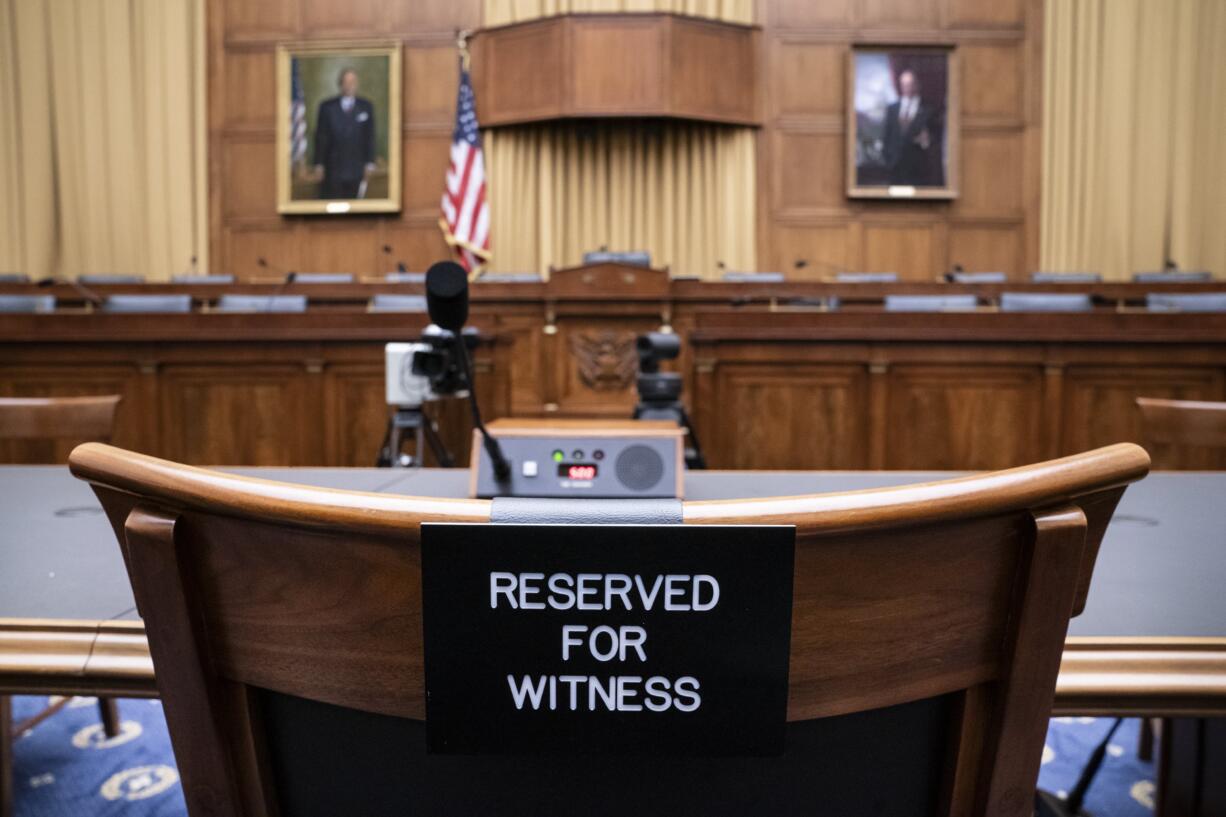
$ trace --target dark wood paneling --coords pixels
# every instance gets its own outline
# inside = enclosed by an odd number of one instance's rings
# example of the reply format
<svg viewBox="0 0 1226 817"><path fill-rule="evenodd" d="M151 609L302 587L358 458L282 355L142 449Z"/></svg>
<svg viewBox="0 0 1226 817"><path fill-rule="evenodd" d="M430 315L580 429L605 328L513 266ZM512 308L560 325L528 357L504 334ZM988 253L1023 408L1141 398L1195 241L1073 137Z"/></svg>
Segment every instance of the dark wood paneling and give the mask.
<svg viewBox="0 0 1226 817"><path fill-rule="evenodd" d="M639 110L662 111L666 104L666 70L664 60L667 53L667 31L660 18L628 19L611 18L604 26L576 20L573 25L562 27L559 31L569 31L569 40L564 39L562 46L570 56L569 100L563 103L567 112L606 114L610 111L624 112L637 104Z"/></svg>
<svg viewBox="0 0 1226 817"><path fill-rule="evenodd" d="M44 365L0 365L0 397L62 397L118 394L123 398L116 410L114 432L111 441L116 445L129 448L142 448L144 423L139 410L141 403L141 378L139 368L135 362L98 365L88 361L62 361ZM70 451L80 440L2 440L0 444L0 463L65 463Z"/></svg>
<svg viewBox="0 0 1226 817"><path fill-rule="evenodd" d="M474 284L472 321L484 338L474 361L486 416L628 418L636 401L634 336L669 322L686 342L673 370L684 374L683 398L691 413L713 467L967 469L1008 467L1121 441L1142 442L1136 396L1215 400L1226 399L1226 316L1162 314L1103 307L1085 314L974 312L935 314L883 312L878 301L884 292L971 293L990 300L1008 289L1046 291L1039 285L890 284L885 285L669 283L660 272L606 266L562 271L547 285ZM51 315L0 315L0 393L21 396L120 393L117 444L197 464L361 465L372 462L384 432L383 343L418 337L425 315L366 313L365 302L377 292L420 292L418 285L268 285L239 287L247 293L307 293L313 306L304 314L127 315L63 313ZM444 438L462 458L470 429L462 401L439 408ZM319 228L304 235L302 256L313 256L312 241L324 248L367 246L340 220L330 241ZM1101 299L1134 301L1147 290L1144 285L1103 284L1093 289ZM801 226L790 252L816 255L825 237ZM219 287L143 285L149 291L190 293L201 302L218 297ZM0 449L0 457L19 461L60 459L67 451ZM1177 467L1219 467L1222 462L1179 451ZM48 289L66 302L81 294L65 284ZM409 248L411 232L393 236L393 254ZM811 305L839 298L844 306L831 312ZM37 290L30 285L0 287L7 292ZM102 286L104 292L140 289Z"/></svg>
<svg viewBox="0 0 1226 817"><path fill-rule="evenodd" d="M368 361L330 364L325 371L324 384L326 406L325 417L325 429L329 464L342 467L368 467L375 464L380 442L386 430L390 412L385 399L385 369L378 361L368 360L374 355L364 354Z"/></svg>
<svg viewBox="0 0 1226 817"><path fill-rule="evenodd" d="M1068 453L1120 441L1142 442L1141 417L1134 403L1137 397L1217 401L1226 398L1223 388L1224 372L1220 361L1197 367L1188 366L1176 353L1163 362L1152 361L1147 365L1127 365L1087 367L1075 366L1065 369L1065 393L1063 448Z"/></svg>
<svg viewBox="0 0 1226 817"><path fill-rule="evenodd" d="M1038 156L1042 75L1033 54L1041 54L1042 0L764 0L757 9L761 31L754 104L767 118L758 142L758 268L775 267L804 247L807 258L849 268L898 267L911 278L929 279L956 261L971 269L989 266L1019 278L1038 265ZM396 253L418 268L448 252L431 230L448 157L444 148L454 105L456 62L451 40L454 30L480 27L480 0L417 0L400 4L377 0L221 0L209 4L209 140L214 161L210 169L211 267L248 279L271 274L252 260L262 256L282 267L312 264L295 245L322 246L310 236L326 220L281 218L274 213L271 155L276 107L272 54L277 41L348 38L401 39L404 43L404 212L395 217L345 217L356 228L345 236L367 247L323 252L326 258L358 258L357 273L390 242L409 247ZM961 54L963 131L961 153L963 198L954 204L920 203L902 209L870 202L849 203L843 195L845 58L852 42L898 41L956 43ZM544 28L480 53L474 69L487 85L478 103L494 116L501 101L534 89L539 97L534 115L553 116L565 86L587 91L590 105L606 104L608 92L632 92L641 102L656 91L643 85L644 76L669 74L674 101L718 107L747 96L736 84L753 73L743 66L744 49L732 49L706 24L693 23L678 38L671 71L664 72L661 49L627 46L626 31L611 38L589 28L589 53L608 48L636 53L635 69L592 76L563 70L560 40ZM721 53L727 76L716 82L693 58L708 52ZM531 79L540 71L557 79L555 88ZM808 267L798 277L828 275L829 268ZM916 232L916 220L937 226Z"/></svg>
<svg viewBox="0 0 1226 817"><path fill-rule="evenodd" d="M745 26L662 13L564 15L486 29L476 40L474 79L479 118L484 126L514 125L543 120L582 117L675 117L708 121L753 124L759 123L758 32Z"/></svg>
<svg viewBox="0 0 1226 817"><path fill-rule="evenodd" d="M719 369L716 392L721 423L712 431L717 445L709 455L712 468L855 469L867 467L867 421L862 408L867 402L867 372L863 367L819 365L735 364Z"/></svg>
<svg viewBox="0 0 1226 817"><path fill-rule="evenodd" d="M289 365L269 365L256 359L243 365L225 364L171 364L159 371L161 449L167 457L177 461L204 464L221 464L251 462L270 465L296 466L322 461L316 448L322 441L305 432L318 425L310 421L319 410L318 396L312 395L306 368Z"/></svg>
<svg viewBox="0 0 1226 817"><path fill-rule="evenodd" d="M445 144L452 125L457 76L454 31L480 25L480 0L420 0L392 3L382 0L220 0L208 3L208 118L210 155L210 265L213 271L233 273L241 279L280 277L282 269L331 270L368 274L386 271L384 245L398 244L393 256L419 268L448 254L435 223L448 157ZM274 165L276 99L274 54L277 41L390 40L404 43L404 209L400 215L295 218L276 215ZM269 266L256 264L264 256Z"/></svg>
<svg viewBox="0 0 1226 817"><path fill-rule="evenodd" d="M1003 365L914 366L904 365L890 370L886 468L953 469L997 469L1042 459L1040 440L1042 409L1042 373L1037 367L1013 368Z"/></svg>
<svg viewBox="0 0 1226 817"><path fill-rule="evenodd" d="M866 270L895 271L912 280L931 280L957 262L969 269L1001 269L1019 281L1038 265L1039 152L1041 119L1042 65L1029 55L1042 53L1042 0L765 0L759 6L763 29L763 86L768 115L759 142L758 217L759 267L776 267L798 242L806 245L835 236L840 226L851 239L850 249L825 253L840 258L837 265ZM854 43L890 43L953 44L960 54L962 131L958 156L961 195L954 203L912 202L905 207L871 200L848 201L844 196L846 59ZM809 274L829 275L830 268Z"/></svg>

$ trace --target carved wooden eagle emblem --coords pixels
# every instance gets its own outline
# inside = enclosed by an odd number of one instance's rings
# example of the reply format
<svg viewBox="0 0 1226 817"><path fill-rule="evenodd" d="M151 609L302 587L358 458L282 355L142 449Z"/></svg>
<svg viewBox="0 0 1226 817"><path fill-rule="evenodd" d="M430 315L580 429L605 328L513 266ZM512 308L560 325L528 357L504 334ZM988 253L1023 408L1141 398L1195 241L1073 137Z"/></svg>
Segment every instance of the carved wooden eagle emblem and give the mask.
<svg viewBox="0 0 1226 817"><path fill-rule="evenodd" d="M572 354L576 360L581 381L588 387L598 391L618 391L630 388L637 370L637 351L633 334L610 331L572 334L568 340Z"/></svg>

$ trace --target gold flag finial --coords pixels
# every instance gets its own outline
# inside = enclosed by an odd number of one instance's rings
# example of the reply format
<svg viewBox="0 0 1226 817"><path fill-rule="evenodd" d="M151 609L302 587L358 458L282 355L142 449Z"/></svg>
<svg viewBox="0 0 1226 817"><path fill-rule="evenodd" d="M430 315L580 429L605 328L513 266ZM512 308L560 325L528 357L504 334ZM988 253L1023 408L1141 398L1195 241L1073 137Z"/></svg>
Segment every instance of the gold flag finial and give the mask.
<svg viewBox="0 0 1226 817"><path fill-rule="evenodd" d="M472 34L471 29L459 29L456 33L456 46L459 52L463 69L466 71L470 70L471 60L471 56L468 47L468 41Z"/></svg>

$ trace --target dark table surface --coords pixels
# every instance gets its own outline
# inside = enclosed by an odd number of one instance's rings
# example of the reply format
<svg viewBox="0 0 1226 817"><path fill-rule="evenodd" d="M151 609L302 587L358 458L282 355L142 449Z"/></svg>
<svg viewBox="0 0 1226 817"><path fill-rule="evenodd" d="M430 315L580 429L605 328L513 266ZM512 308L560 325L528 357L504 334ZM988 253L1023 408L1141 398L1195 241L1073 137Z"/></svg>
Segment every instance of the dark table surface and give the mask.
<svg viewBox="0 0 1226 817"><path fill-rule="evenodd" d="M1156 473L1128 489L1105 536L1085 613L1072 622L1070 636L1135 636L1226 637L1226 473ZM89 487L59 466L0 466L0 618L102 619L135 617L131 591L115 538ZM884 472L692 472L686 478L687 499L712 499L828 492L900 485L955 476L948 473ZM295 469L254 468L232 470L246 475L324 487L425 496L454 497L466 495L467 470Z"/></svg>

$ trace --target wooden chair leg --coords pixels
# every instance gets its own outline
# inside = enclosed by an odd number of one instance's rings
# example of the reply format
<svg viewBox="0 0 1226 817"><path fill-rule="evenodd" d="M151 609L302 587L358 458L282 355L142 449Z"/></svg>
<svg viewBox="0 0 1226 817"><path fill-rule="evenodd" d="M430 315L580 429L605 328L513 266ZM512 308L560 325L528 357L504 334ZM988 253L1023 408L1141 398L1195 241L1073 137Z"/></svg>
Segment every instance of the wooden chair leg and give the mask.
<svg viewBox="0 0 1226 817"><path fill-rule="evenodd" d="M116 700L111 698L98 697L98 703L100 715L105 734L107 738L112 738L118 735L120 731L120 717Z"/></svg>
<svg viewBox="0 0 1226 817"><path fill-rule="evenodd" d="M0 817L13 817L13 805L12 752L13 732L11 698L6 695L0 695Z"/></svg>
<svg viewBox="0 0 1226 817"><path fill-rule="evenodd" d="M1138 759L1144 762L1152 762L1154 757L1155 739L1154 723L1152 719L1147 717L1142 717L1138 739L1137 755Z"/></svg>

